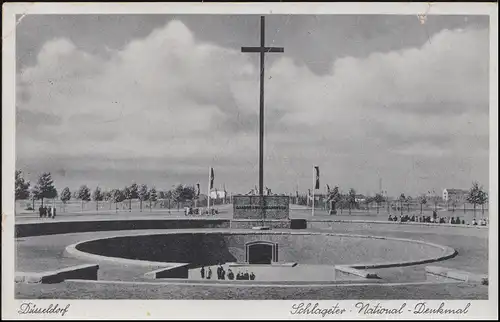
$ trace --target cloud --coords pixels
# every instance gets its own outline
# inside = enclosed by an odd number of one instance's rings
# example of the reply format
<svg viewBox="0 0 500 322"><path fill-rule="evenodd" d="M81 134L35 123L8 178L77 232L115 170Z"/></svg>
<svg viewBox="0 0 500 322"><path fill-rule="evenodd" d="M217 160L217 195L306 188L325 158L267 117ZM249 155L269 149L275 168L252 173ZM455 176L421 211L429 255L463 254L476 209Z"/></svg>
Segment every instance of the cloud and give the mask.
<svg viewBox="0 0 500 322"><path fill-rule="evenodd" d="M18 91L17 146L18 163L35 169L40 163L50 167L51 162L40 161L58 159L57 170L66 169L64 178L71 177L71 171L111 168L121 173L126 182L142 179L127 177L141 163L148 166L148 171L173 172L190 178L203 175L208 164L223 166L224 179L234 186L243 185L242 192L256 183L247 181L256 174L259 94L259 71L252 55L201 41L180 21L172 21L143 38L133 40L121 50L109 50L106 58L90 54L78 48L68 39L55 39L46 43L38 54L36 64L21 71L17 78ZM449 156L458 160L471 154L484 155L488 140L488 31L480 29L443 30L434 35L423 46L385 53L373 53L365 58L348 57L332 60L329 73L315 74L303 64L283 54L266 67L266 177L275 191L292 189L297 181L309 182L309 169L313 163L322 163L327 180L338 180L340 184L352 184L366 190L374 185L352 180L360 174L376 183L379 175L390 177L396 190L410 189L406 172L397 163L407 156L435 163L441 169L451 168ZM474 176L487 181L487 157L481 157L466 180ZM439 185L438 180L452 180L443 185L452 186L454 179L443 174L440 178L415 184L411 189L423 189L424 185Z"/></svg>

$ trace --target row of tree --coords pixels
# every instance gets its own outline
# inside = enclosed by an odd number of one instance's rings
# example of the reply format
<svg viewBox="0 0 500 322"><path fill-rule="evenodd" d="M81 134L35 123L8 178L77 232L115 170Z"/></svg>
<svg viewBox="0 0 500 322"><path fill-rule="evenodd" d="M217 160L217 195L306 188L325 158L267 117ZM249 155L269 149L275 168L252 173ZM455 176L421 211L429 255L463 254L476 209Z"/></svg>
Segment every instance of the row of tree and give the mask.
<svg viewBox="0 0 500 322"><path fill-rule="evenodd" d="M358 208L359 206L356 196L356 191L351 188L347 194L341 194L337 185L332 190L328 190L326 198L327 201L331 210L335 211L337 207L343 208L347 206L350 214L352 208ZM475 214L477 205L481 205L482 211L484 214L484 206L488 201L488 195L480 185L476 182L474 182L467 195L465 200L474 207L474 212ZM377 213L379 213L380 205L388 201L381 193L377 193L374 197L365 197L364 202L368 207L374 203L377 205ZM419 196L417 200L420 205L420 213L423 213L423 208L429 201L433 201L435 210L437 210L437 206L439 202L439 197L431 197L427 194L424 194ZM399 208L403 214L403 212L405 205L410 212L410 205L414 202L412 196L406 196L403 192L397 200L399 203ZM453 207L457 206L455 201L452 202Z"/></svg>
<svg viewBox="0 0 500 322"><path fill-rule="evenodd" d="M131 211L132 200L139 200L140 204L140 212L143 208L143 203L149 201L150 208L159 201L167 201L170 209L170 202L177 203L177 209L183 202L196 200L198 195L194 186L184 185L179 184L172 189L165 191L157 191L155 187L148 188L146 184L139 185L134 183L121 189L102 190L98 185L92 192L87 185L82 185L78 190L71 192L67 186L58 194L50 173L43 173L37 181L36 185L30 189L31 183L25 180L21 171L17 170L15 174L15 200L24 200L28 199L35 200L41 200L42 208L45 199L54 199L58 197L65 206L71 199L81 200L83 210L84 202L95 201L97 211L99 208L99 202L107 202L117 204L128 200L129 206L129 211Z"/></svg>

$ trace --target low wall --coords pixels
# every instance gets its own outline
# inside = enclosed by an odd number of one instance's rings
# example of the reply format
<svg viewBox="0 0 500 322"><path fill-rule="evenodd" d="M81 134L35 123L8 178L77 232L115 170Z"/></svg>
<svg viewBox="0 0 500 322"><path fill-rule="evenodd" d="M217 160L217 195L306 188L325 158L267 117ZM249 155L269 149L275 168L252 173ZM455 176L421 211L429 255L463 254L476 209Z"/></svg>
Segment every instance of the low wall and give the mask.
<svg viewBox="0 0 500 322"><path fill-rule="evenodd" d="M158 229L177 229L200 228L229 228L229 220L225 219L206 219L202 220L188 219L138 219L130 220L124 219L122 220L104 220L82 221L63 221L35 223L27 223L25 224L19 223L15 225L15 237L21 237L40 236L58 234L87 232L106 231L131 230Z"/></svg>
<svg viewBox="0 0 500 322"><path fill-rule="evenodd" d="M443 277L464 282L477 283L484 285L488 285L488 275L469 273L471 272L462 271L443 267L435 266L425 266L426 273Z"/></svg>
<svg viewBox="0 0 500 322"><path fill-rule="evenodd" d="M348 265L354 268L362 269L375 268L385 266L389 267L411 265L417 263L436 261L452 255L454 250L444 246L427 243L420 241L374 236L368 236L290 231L262 231L234 232L204 232L194 233L168 232L160 234L146 234L114 237L83 242L73 246L79 251L80 255L91 254L107 257L111 260L122 259L160 263L184 263L189 264L189 268L226 263L245 262L245 244L254 241L265 241L277 243L279 248L278 263L298 262L302 264L329 265ZM369 264L356 264L362 262Z"/></svg>
<svg viewBox="0 0 500 322"><path fill-rule="evenodd" d="M98 273L99 265L93 264L85 264L66 268L55 271L49 271L40 273L36 273L16 272L15 280L17 283L40 284L38 283L47 284L58 283L62 282L67 279L96 280L98 279Z"/></svg>
<svg viewBox="0 0 500 322"><path fill-rule="evenodd" d="M159 269L154 271L145 273L143 277L151 279L170 278L176 278L187 279L189 276L189 264L179 264L181 265L176 265L172 267L164 268Z"/></svg>

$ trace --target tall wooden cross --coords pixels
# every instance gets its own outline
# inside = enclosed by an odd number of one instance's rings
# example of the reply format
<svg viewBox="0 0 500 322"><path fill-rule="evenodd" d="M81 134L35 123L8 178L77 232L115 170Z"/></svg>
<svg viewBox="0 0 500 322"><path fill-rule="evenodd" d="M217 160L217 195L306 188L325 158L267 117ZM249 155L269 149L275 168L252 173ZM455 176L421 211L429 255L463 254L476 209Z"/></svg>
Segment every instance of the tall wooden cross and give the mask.
<svg viewBox="0 0 500 322"><path fill-rule="evenodd" d="M279 47L265 47L265 17L261 16L260 24L261 28L261 42L260 47L242 47L241 49L243 53L260 53L260 116L259 147L259 195L262 196L264 195L263 191L264 187L263 178L264 144L264 69L265 53L283 53L285 48Z"/></svg>

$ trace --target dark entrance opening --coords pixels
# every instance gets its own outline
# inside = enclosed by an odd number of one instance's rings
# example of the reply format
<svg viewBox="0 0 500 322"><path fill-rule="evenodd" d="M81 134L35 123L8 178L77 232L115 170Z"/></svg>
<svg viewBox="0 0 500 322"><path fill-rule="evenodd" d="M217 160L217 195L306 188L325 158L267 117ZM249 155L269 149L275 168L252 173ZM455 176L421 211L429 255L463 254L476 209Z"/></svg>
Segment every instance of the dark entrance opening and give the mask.
<svg viewBox="0 0 500 322"><path fill-rule="evenodd" d="M277 246L275 243L264 241L258 241L254 242L246 243L246 261L250 264L270 264L277 261Z"/></svg>
<svg viewBox="0 0 500 322"><path fill-rule="evenodd" d="M249 246L248 252L249 250L249 255L248 262L251 264L271 264L273 257L273 246L268 244L257 244Z"/></svg>

